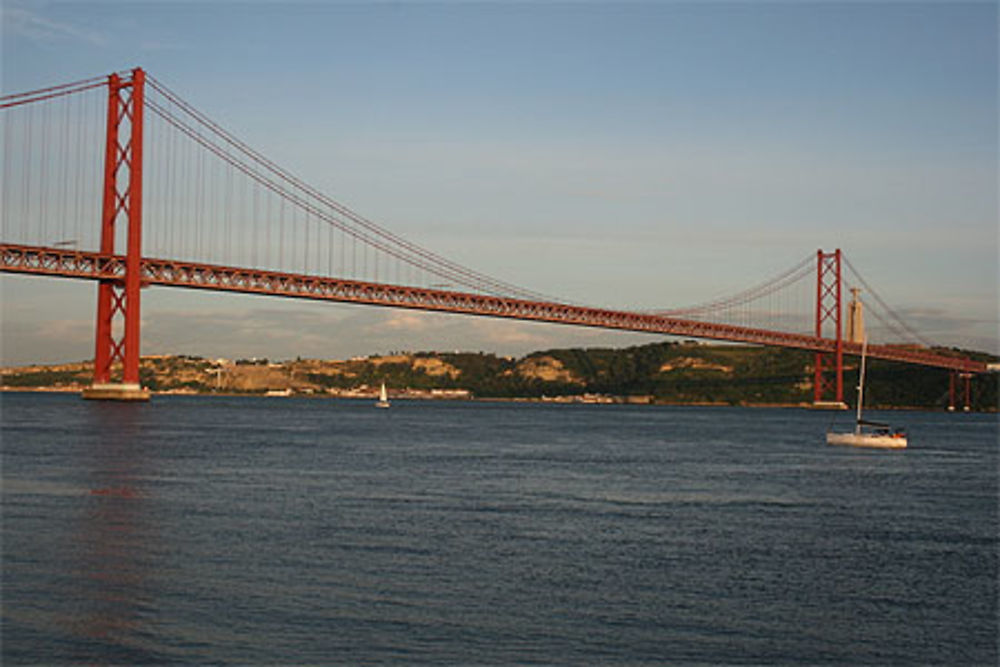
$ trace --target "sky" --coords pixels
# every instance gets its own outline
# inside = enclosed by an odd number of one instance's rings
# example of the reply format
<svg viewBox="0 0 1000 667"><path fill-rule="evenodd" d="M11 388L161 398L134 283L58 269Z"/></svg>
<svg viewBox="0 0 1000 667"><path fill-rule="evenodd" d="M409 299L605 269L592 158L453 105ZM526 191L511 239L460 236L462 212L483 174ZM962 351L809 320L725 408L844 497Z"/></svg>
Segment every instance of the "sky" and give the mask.
<svg viewBox="0 0 1000 667"><path fill-rule="evenodd" d="M998 3L643 2L631 3L38 2L2 0L2 91L7 94L140 66L254 148L335 199L413 242L496 278L574 302L630 309L671 309L731 294L776 274L816 250L840 248L893 308L920 321L921 332L935 342L998 353ZM180 353L215 357L340 358L402 350L478 350L512 355L563 346L624 346L660 340L653 336L375 308L153 288L143 291L143 354ZM88 282L0 275L0 361L5 365L87 359L92 356L96 286Z"/></svg>

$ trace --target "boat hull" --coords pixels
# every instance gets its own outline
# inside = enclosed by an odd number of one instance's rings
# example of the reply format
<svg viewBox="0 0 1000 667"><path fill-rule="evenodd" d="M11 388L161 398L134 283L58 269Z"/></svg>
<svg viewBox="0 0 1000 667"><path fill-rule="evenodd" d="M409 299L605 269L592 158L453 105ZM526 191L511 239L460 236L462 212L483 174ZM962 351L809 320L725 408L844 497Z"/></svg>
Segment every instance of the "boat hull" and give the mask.
<svg viewBox="0 0 1000 667"><path fill-rule="evenodd" d="M906 436L888 434L854 433L827 433L827 444L860 447L887 449L902 449L907 448L907 440Z"/></svg>

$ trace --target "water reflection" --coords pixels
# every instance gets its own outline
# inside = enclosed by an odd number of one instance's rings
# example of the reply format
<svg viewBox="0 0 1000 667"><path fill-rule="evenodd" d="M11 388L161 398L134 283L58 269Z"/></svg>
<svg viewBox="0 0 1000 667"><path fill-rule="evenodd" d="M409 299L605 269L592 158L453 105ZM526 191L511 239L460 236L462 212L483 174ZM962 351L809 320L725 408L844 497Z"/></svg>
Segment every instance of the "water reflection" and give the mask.
<svg viewBox="0 0 1000 667"><path fill-rule="evenodd" d="M140 636L146 632L153 600L149 580L150 557L157 542L157 532L150 516L152 499L142 480L148 479L150 460L144 453L144 424L148 406L89 402L87 411L93 439L78 451L82 479L89 479L89 489L82 500L84 507L70 544L70 587L67 594L72 604L67 621L71 633L83 641L78 644L79 654L75 658L94 663L116 664L137 659L134 651L141 651Z"/></svg>

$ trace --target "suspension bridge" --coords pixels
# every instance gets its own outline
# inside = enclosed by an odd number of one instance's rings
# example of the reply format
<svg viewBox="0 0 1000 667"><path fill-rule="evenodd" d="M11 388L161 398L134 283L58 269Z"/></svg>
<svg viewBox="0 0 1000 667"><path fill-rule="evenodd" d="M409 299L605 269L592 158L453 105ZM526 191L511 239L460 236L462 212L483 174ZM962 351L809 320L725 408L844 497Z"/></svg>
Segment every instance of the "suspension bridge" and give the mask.
<svg viewBox="0 0 1000 667"><path fill-rule="evenodd" d="M736 295L691 307L654 311L603 308L568 303L468 268L404 238L335 201L247 145L140 68L0 97L3 120L3 207L0 231L0 271L96 281L98 285L93 383L85 397L131 400L149 397L139 382L141 288L155 285L393 307L631 331L801 349L815 353L814 401L842 405L844 356L861 354L860 312L848 323L844 299L847 283L864 288L869 325L869 357L950 370L952 405L958 391L968 406L971 375L987 372L986 364L934 346L893 311L839 250L811 254L793 267Z"/></svg>

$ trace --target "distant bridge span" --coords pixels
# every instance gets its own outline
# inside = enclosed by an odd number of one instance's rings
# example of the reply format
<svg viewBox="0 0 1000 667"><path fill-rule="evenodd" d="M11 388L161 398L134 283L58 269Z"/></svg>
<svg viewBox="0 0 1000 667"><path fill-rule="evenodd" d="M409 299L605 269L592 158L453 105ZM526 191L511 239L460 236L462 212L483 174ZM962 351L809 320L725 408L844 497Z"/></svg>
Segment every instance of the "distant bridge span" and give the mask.
<svg viewBox="0 0 1000 667"><path fill-rule="evenodd" d="M707 339L800 349L825 354L836 353L837 340L806 335L685 319L647 313L596 308L552 302L526 300L472 293L196 263L144 257L141 262L141 284L266 295L502 318ZM127 256L44 247L0 244L0 271L80 279L119 281L124 280ZM966 373L983 373L987 371L987 363L910 346L868 345L868 356L884 360L916 364ZM861 355L861 344L841 341L843 354Z"/></svg>

